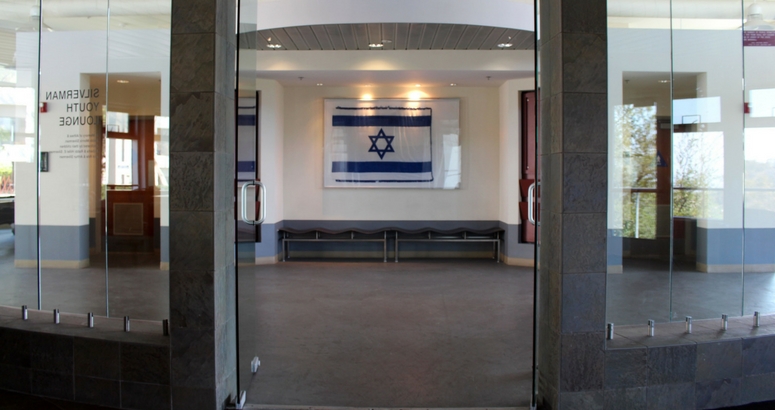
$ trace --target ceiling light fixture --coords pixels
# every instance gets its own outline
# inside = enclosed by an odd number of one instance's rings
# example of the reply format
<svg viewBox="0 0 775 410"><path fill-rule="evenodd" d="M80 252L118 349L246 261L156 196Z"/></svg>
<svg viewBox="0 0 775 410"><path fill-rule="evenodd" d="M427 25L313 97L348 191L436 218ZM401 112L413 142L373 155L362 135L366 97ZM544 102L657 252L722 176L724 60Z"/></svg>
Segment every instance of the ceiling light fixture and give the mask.
<svg viewBox="0 0 775 410"><path fill-rule="evenodd" d="M319 86L323 86L323 83L318 83L315 85Z"/></svg>
<svg viewBox="0 0 775 410"><path fill-rule="evenodd" d="M282 47L282 45L278 44L268 44L267 47L271 49L278 49Z"/></svg>
<svg viewBox="0 0 775 410"><path fill-rule="evenodd" d="M456 83L452 83L451 82L450 86L454 87L458 85Z"/></svg>
<svg viewBox="0 0 775 410"><path fill-rule="evenodd" d="M384 44L388 44L392 43L392 40L387 39L383 39L382 42Z"/></svg>
<svg viewBox="0 0 775 410"><path fill-rule="evenodd" d="M509 48L513 46L513 44L511 43L501 43L497 45L497 47L502 48Z"/></svg>
<svg viewBox="0 0 775 410"><path fill-rule="evenodd" d="M129 81L127 80L117 80L118 83L125 84L129 83Z"/></svg>
<svg viewBox="0 0 775 410"><path fill-rule="evenodd" d="M384 44L380 43L372 43L368 45L370 46L368 47L373 48L380 48L384 47Z"/></svg>
<svg viewBox="0 0 775 410"><path fill-rule="evenodd" d="M659 80L659 83L661 83L665 84L670 82L670 80Z"/></svg>

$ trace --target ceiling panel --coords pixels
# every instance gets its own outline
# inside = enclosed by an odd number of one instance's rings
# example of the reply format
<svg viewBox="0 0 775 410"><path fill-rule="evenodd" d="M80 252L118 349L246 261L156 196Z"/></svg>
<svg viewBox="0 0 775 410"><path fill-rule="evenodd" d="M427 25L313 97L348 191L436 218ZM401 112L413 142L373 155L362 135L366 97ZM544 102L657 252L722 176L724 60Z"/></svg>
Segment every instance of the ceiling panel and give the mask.
<svg viewBox="0 0 775 410"><path fill-rule="evenodd" d="M452 31L453 25L449 24L440 24L437 29L436 35L430 48L433 49L444 49L446 43L451 31Z"/></svg>
<svg viewBox="0 0 775 410"><path fill-rule="evenodd" d="M298 50L298 47L296 45L288 35L284 29L274 29L269 31L271 32L272 43L277 43L282 45L282 49L289 50Z"/></svg>
<svg viewBox="0 0 775 410"><path fill-rule="evenodd" d="M419 49L420 41L421 41L424 29L425 24L410 24L409 34L406 49L409 50Z"/></svg>
<svg viewBox="0 0 775 410"><path fill-rule="evenodd" d="M340 25L338 26L342 36L343 41L345 46L344 50L357 50L357 44L354 30L352 25L348 25Z"/></svg>
<svg viewBox="0 0 775 410"><path fill-rule="evenodd" d="M395 41L396 23L382 23L381 25L382 39L386 41L384 44L384 50L391 50L395 49Z"/></svg>
<svg viewBox="0 0 775 410"><path fill-rule="evenodd" d="M297 50L310 50L311 48L306 42L300 32L298 27L290 27L284 29L285 33L291 40L295 45Z"/></svg>
<svg viewBox="0 0 775 410"><path fill-rule="evenodd" d="M500 39L507 30L503 28L493 28L489 35L488 35L479 48L480 49L500 49L497 47Z"/></svg>
<svg viewBox="0 0 775 410"><path fill-rule="evenodd" d="M417 48L424 50L431 49L434 40L438 30L439 24L425 24L425 28L422 35L419 47Z"/></svg>
<svg viewBox="0 0 775 410"><path fill-rule="evenodd" d="M480 26L449 24L397 23L370 23L368 24L350 24L303 26L259 31L255 49L266 50L269 42L281 44L284 50L369 50L372 43L383 43L381 50L452 50L498 50L497 44L510 43L514 45L506 50L534 50L534 36L532 32L513 29Z"/></svg>
<svg viewBox="0 0 775 410"><path fill-rule="evenodd" d="M467 26L463 32L460 37L460 40L457 45L455 49L469 49L469 46L480 28L479 26Z"/></svg>
<svg viewBox="0 0 775 410"><path fill-rule="evenodd" d="M527 50L535 48L535 35L531 32L520 31L518 35L513 38L518 41L512 41L512 44L514 44L514 49L520 49Z"/></svg>
<svg viewBox="0 0 775 410"><path fill-rule="evenodd" d="M356 50L368 50L369 46L368 24L352 24L353 31L355 35L357 46Z"/></svg>
<svg viewBox="0 0 775 410"><path fill-rule="evenodd" d="M405 23L397 23L396 28L394 42L394 48L398 50L406 50L408 43L408 38L411 24Z"/></svg>
<svg viewBox="0 0 775 410"><path fill-rule="evenodd" d="M383 38L381 24L377 23L372 23L367 25L368 33L368 44L375 43L382 43Z"/></svg>
<svg viewBox="0 0 775 410"><path fill-rule="evenodd" d="M305 43L306 43L310 50L321 50L322 48L311 26L302 26L297 28Z"/></svg>
<svg viewBox="0 0 775 410"><path fill-rule="evenodd" d="M330 39L325 26L321 25L310 26L313 32L317 41L321 48L321 50L333 50L334 48L331 39Z"/></svg>
<svg viewBox="0 0 775 410"><path fill-rule="evenodd" d="M452 25L449 33L445 43L443 47L445 49L455 49L460 41L461 37L467 26L465 25Z"/></svg>
<svg viewBox="0 0 775 410"><path fill-rule="evenodd" d="M339 25L325 25L325 29L330 40L334 50L345 50L346 46L344 41L344 37L341 32Z"/></svg>
<svg viewBox="0 0 775 410"><path fill-rule="evenodd" d="M493 27L479 27L479 29L469 45L467 49L481 49L484 42L492 31L493 31Z"/></svg>

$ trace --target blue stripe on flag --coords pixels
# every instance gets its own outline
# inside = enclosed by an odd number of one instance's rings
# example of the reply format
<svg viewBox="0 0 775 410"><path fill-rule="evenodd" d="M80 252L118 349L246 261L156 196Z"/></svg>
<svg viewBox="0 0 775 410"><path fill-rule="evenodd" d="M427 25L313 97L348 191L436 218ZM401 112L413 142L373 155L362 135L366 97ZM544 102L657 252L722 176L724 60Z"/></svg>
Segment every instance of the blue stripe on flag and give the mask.
<svg viewBox="0 0 775 410"><path fill-rule="evenodd" d="M334 161L332 164L332 172L368 173L423 173L432 171L432 162L364 162L342 161Z"/></svg>
<svg viewBox="0 0 775 410"><path fill-rule="evenodd" d="M251 172L255 171L255 162L253 161L238 161L237 164L237 171L240 172Z"/></svg>
<svg viewBox="0 0 775 410"><path fill-rule="evenodd" d="M237 125L240 126L255 126L256 124L256 116L254 115L238 115L237 121Z"/></svg>
<svg viewBox="0 0 775 410"><path fill-rule="evenodd" d="M388 116L384 115L366 116L333 115L332 118L332 126L365 127L371 126L378 127L431 127L431 116Z"/></svg>

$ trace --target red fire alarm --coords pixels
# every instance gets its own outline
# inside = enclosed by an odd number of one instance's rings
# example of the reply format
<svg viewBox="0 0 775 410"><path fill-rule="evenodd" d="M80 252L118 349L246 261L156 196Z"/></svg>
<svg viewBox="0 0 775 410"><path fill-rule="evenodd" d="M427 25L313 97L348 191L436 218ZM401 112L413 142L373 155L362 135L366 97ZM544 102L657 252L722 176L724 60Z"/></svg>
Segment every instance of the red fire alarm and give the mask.
<svg viewBox="0 0 775 410"><path fill-rule="evenodd" d="M39 105L40 114L41 113L46 113L47 111L47 103L45 102L41 102Z"/></svg>
<svg viewBox="0 0 775 410"><path fill-rule="evenodd" d="M746 114L750 114L750 106L748 102L745 102L744 105L744 113Z"/></svg>

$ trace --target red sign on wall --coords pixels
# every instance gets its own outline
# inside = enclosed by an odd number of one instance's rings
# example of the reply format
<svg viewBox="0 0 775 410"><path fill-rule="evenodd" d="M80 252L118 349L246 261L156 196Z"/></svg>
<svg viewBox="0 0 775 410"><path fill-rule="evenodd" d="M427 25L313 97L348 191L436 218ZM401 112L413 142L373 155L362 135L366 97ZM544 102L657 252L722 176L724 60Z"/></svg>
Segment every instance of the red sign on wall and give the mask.
<svg viewBox="0 0 775 410"><path fill-rule="evenodd" d="M771 47L775 46L775 31L743 31L743 38L744 46L758 46Z"/></svg>

